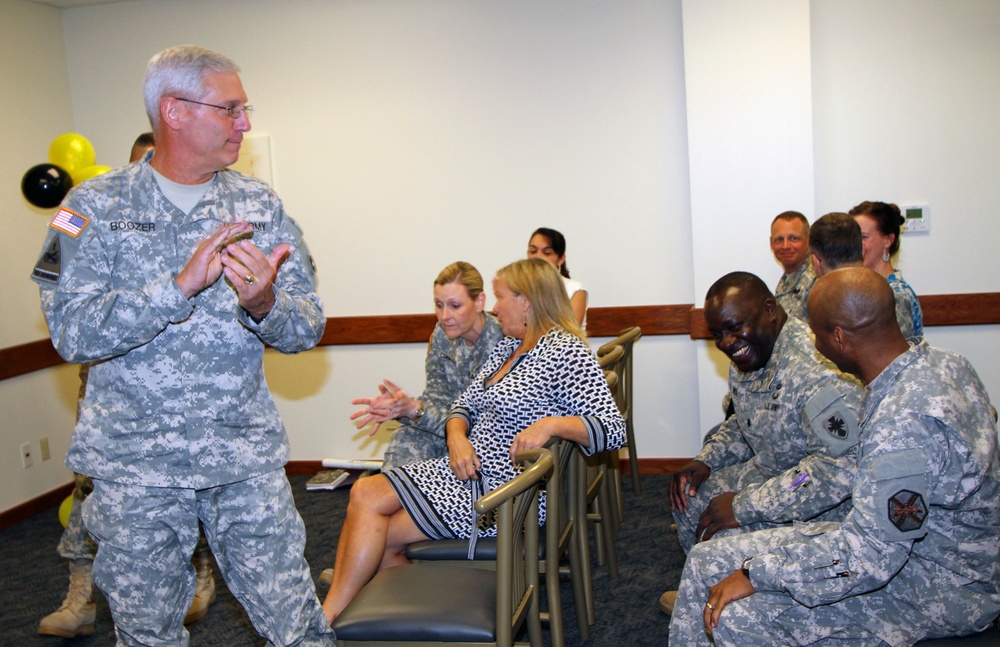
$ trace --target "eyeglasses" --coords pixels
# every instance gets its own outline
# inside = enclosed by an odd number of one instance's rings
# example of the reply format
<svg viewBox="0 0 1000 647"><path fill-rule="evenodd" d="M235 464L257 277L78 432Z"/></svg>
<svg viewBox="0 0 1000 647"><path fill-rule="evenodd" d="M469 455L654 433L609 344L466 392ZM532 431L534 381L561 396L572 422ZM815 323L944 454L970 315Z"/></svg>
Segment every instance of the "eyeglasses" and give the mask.
<svg viewBox="0 0 1000 647"><path fill-rule="evenodd" d="M225 110L229 117L235 120L245 114L249 120L255 110L252 105L234 106L226 106L207 103L180 97L174 97L176 100L215 108Z"/></svg>

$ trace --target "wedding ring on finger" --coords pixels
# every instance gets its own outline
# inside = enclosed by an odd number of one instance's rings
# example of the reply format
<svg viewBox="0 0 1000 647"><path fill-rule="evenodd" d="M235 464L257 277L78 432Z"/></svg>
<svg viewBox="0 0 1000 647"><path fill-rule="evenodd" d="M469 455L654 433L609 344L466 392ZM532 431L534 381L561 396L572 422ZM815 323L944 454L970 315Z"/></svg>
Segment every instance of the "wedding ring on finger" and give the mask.
<svg viewBox="0 0 1000 647"><path fill-rule="evenodd" d="M244 282L248 285L252 284L256 281L256 277L251 273L248 273L244 278Z"/></svg>
<svg viewBox="0 0 1000 647"><path fill-rule="evenodd" d="M709 609L714 611L715 609L715 608L710 602L706 602L706 607Z"/></svg>

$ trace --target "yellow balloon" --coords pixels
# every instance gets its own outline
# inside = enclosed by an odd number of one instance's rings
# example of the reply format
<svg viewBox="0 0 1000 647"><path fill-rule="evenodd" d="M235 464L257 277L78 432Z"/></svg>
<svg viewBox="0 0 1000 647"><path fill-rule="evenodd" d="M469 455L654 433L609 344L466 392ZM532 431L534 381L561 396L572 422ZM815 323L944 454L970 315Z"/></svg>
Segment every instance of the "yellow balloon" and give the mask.
<svg viewBox="0 0 1000 647"><path fill-rule="evenodd" d="M66 133L56 138L51 144L49 150L49 161L65 170L71 174L75 171L95 164L95 152L93 146L84 136L77 133Z"/></svg>
<svg viewBox="0 0 1000 647"><path fill-rule="evenodd" d="M71 177L73 182L73 186L77 186L83 182L96 176L111 170L111 167L103 165L90 165L70 172Z"/></svg>
<svg viewBox="0 0 1000 647"><path fill-rule="evenodd" d="M73 496L71 493L60 505L58 514L59 520L63 527L67 527L73 503Z"/></svg>

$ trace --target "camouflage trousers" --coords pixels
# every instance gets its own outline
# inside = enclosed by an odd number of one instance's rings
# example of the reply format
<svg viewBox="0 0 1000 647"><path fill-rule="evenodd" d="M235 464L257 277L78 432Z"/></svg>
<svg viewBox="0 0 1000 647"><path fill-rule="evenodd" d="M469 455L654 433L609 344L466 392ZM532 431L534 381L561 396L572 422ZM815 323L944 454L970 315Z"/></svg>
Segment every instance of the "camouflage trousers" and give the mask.
<svg viewBox="0 0 1000 647"><path fill-rule="evenodd" d="M97 548L83 523L81 511L83 503L93 490L93 484L90 477L79 474L74 474L74 489L72 495L73 499L67 524L61 536L57 549L58 554L63 558L69 560L93 560L97 552Z"/></svg>
<svg viewBox="0 0 1000 647"><path fill-rule="evenodd" d="M99 546L93 569L94 581L109 600L119 645L187 646L190 638L183 621L195 592L195 570L190 560L198 539L199 519L228 588L241 603L257 631L274 645L334 645L333 635L326 622L304 554L305 526L295 507L290 487L282 468L248 480L204 490L145 487L94 479L94 491L83 506L83 520Z"/></svg>
<svg viewBox="0 0 1000 647"><path fill-rule="evenodd" d="M697 540L696 533L699 518L708 506L712 498L726 492L740 492L746 487L766 480L765 476L754 466L752 461L732 465L712 472L706 480L701 483L697 495L687 497L688 506L686 511L673 510L673 515L677 528L679 541L685 553L689 553ZM773 526L762 523L736 529L729 529L716 533L715 538Z"/></svg>
<svg viewBox="0 0 1000 647"><path fill-rule="evenodd" d="M57 549L58 554L63 558L69 560L93 560L97 552L97 547L87 530L82 519L82 507L83 503L93 490L93 483L90 477L80 474L74 473L75 481L71 509L65 529L61 536ZM199 529L199 539L192 560L196 566L210 563L211 553L203 532Z"/></svg>
<svg viewBox="0 0 1000 647"><path fill-rule="evenodd" d="M444 437L408 426L402 425L393 432L384 455L382 471L386 471L392 468L413 463L442 457L448 454L446 441Z"/></svg>
<svg viewBox="0 0 1000 647"><path fill-rule="evenodd" d="M857 609L846 609L838 603L808 608L798 603L785 593L760 592L729 604L723 610L719 624L713 631L715 645L745 647L783 645L817 645L845 647L880 647L888 645L864 628L853 623L852 618L857 617ZM771 546L783 544L800 537L796 527L782 527L715 539L695 545L688 555L682 575L678 596L670 622L669 645L683 647L713 644L705 630L703 615L710 588L727 576L740 569L743 561L748 556L769 552Z"/></svg>

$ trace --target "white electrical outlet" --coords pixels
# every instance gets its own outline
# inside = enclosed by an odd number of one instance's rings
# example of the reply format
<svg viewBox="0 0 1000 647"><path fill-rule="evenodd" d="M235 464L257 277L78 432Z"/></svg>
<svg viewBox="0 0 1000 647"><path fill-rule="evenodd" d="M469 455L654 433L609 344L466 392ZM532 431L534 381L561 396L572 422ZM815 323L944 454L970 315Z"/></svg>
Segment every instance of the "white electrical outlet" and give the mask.
<svg viewBox="0 0 1000 647"><path fill-rule="evenodd" d="M50 453L49 441L47 437L43 437L39 439L39 446L40 450L39 454L42 461L46 461L50 459L51 456Z"/></svg>
<svg viewBox="0 0 1000 647"><path fill-rule="evenodd" d="M23 468L30 468L33 464L33 458L32 454L31 443L22 443L20 447L20 451L22 464Z"/></svg>

